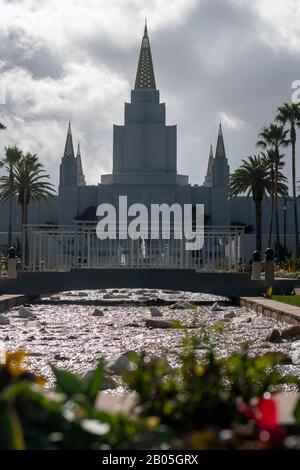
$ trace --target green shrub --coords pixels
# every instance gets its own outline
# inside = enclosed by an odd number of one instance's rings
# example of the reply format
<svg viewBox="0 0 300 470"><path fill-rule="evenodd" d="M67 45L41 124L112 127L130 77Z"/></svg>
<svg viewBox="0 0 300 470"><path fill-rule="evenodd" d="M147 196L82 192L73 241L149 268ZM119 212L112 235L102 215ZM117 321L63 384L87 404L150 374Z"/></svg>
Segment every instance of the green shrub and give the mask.
<svg viewBox="0 0 300 470"><path fill-rule="evenodd" d="M112 414L101 411L94 404L103 379L103 366L101 361L88 381L84 381L74 374L51 366L56 379L56 388L52 392L42 388L43 380L22 368L23 352L7 354L5 364L0 365L0 449L163 449L170 448L193 449L228 448L282 448L285 444L285 432L276 421L273 400L269 394L284 382L299 384L294 377L282 378L276 369L278 358L271 354L256 358L250 357L246 346L227 358L217 358L211 346L214 336L220 332L203 330L198 338L186 336L183 346L178 354L178 368L171 368L166 359L134 354L129 358L133 363L132 369L123 380L137 395L136 407L127 415L120 413ZM300 401L295 411L296 420L300 427ZM208 351L200 362L198 354L204 347Z"/></svg>

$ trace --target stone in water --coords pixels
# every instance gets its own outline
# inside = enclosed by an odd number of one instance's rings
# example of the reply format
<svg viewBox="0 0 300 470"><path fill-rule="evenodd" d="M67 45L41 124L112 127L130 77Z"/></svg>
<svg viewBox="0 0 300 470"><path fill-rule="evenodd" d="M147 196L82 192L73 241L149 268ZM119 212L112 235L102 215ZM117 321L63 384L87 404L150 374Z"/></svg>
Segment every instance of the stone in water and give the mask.
<svg viewBox="0 0 300 470"><path fill-rule="evenodd" d="M28 308L23 306L20 306L19 309L19 314L20 318L34 318L34 315L31 309Z"/></svg>
<svg viewBox="0 0 300 470"><path fill-rule="evenodd" d="M106 363L106 370L108 373L112 373L114 375L119 375L121 376L132 370L132 363L126 356L122 355L117 358L114 358L110 360Z"/></svg>
<svg viewBox="0 0 300 470"><path fill-rule="evenodd" d="M294 325L282 331L282 338L286 340L292 340L290 341L300 340L300 325Z"/></svg>
<svg viewBox="0 0 300 470"><path fill-rule="evenodd" d="M211 312L220 311L221 309L218 303L219 302L215 302L212 306L211 308Z"/></svg>
<svg viewBox="0 0 300 470"><path fill-rule="evenodd" d="M6 317L2 315L0 315L0 325L3 326L8 325L10 324L10 320Z"/></svg>
<svg viewBox="0 0 300 470"><path fill-rule="evenodd" d="M292 361L294 365L299 365L300 363L300 349L296 349L298 350L293 350L291 355Z"/></svg>
<svg viewBox="0 0 300 470"><path fill-rule="evenodd" d="M92 316L97 317L102 317L104 316L104 312L101 310L97 308L96 307L92 313Z"/></svg>
<svg viewBox="0 0 300 470"><path fill-rule="evenodd" d="M162 317L163 315L161 311L156 307L151 307L150 310L151 316L154 317Z"/></svg>

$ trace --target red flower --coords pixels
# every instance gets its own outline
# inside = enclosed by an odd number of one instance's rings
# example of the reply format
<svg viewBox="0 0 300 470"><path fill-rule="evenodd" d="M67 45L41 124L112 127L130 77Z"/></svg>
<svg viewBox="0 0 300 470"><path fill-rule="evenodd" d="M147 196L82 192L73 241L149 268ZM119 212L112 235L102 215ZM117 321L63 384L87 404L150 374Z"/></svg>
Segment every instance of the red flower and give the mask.
<svg viewBox="0 0 300 470"><path fill-rule="evenodd" d="M255 418L258 428L261 430L273 431L278 427L277 410L275 401L271 398L261 398L257 406L257 409L255 414Z"/></svg>

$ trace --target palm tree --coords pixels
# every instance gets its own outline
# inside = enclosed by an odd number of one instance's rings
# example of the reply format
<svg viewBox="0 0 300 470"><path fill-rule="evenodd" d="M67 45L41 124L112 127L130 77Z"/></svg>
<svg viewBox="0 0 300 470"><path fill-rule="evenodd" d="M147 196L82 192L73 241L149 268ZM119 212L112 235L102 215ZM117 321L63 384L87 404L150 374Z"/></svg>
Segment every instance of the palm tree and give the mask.
<svg viewBox="0 0 300 470"><path fill-rule="evenodd" d="M271 184L269 174L268 161L263 157L255 155L247 157L247 160L242 160L243 164L230 176L228 189L230 198L238 197L238 195L246 193L248 198L252 195L255 206L256 222L256 249L261 252L262 246L262 200L267 194L271 192Z"/></svg>
<svg viewBox="0 0 300 470"><path fill-rule="evenodd" d="M8 188L7 199L4 198L3 194L0 194L0 199L8 201L8 244L10 248L12 245L12 231L13 209L13 200L14 194L13 196L14 180L14 168L17 163L22 157L22 151L15 146L5 148L5 157L0 160L0 167L5 166L7 170L8 174Z"/></svg>
<svg viewBox="0 0 300 470"><path fill-rule="evenodd" d="M257 143L257 146L265 150L274 150L274 185L271 194L274 194L274 209L276 220L276 246L278 250L280 246L279 229L278 206L278 182L280 163L280 148L288 145L289 143L287 136L288 131L282 126L271 123L269 127L264 127L259 135L259 139Z"/></svg>
<svg viewBox="0 0 300 470"><path fill-rule="evenodd" d="M296 127L300 128L300 108L299 104L293 103L284 103L282 106L278 107L278 112L275 120L286 126L288 124L290 133L290 141L292 148L292 185L294 208L294 218L295 234L296 256L299 256L299 244L298 221L297 201L296 188Z"/></svg>
<svg viewBox="0 0 300 470"><path fill-rule="evenodd" d="M54 186L48 181L50 177L45 171L37 156L27 153L14 165L14 176L13 195L18 197L18 201L22 209L22 214L21 218L23 228L28 222L28 206L30 202L37 202L51 198L54 194ZM0 191L2 191L2 198L4 201L9 199L10 195L10 183L9 176L4 176L0 178ZM25 244L25 254L24 252L25 264L28 260L28 241L26 235Z"/></svg>
<svg viewBox="0 0 300 470"><path fill-rule="evenodd" d="M44 170L43 164L39 161L37 156L27 153L17 164L14 171L15 179L15 189L19 204L22 208L22 225L28 224L28 206L30 202L37 202L51 198L54 194L54 186L48 181L50 177Z"/></svg>
<svg viewBox="0 0 300 470"><path fill-rule="evenodd" d="M278 159L277 184L278 183L285 183L283 194L278 188L278 184L277 185L277 193L283 197L287 198L288 196L287 178L279 171L284 167L284 163L282 160L284 156L282 154L278 156L276 152L272 149L266 151L266 153L262 152L262 156L267 160L270 178L271 186L271 215L270 220L269 233L268 246L271 246L272 241L273 227L274 220L275 198L275 192L274 188L276 187L275 178L277 157Z"/></svg>

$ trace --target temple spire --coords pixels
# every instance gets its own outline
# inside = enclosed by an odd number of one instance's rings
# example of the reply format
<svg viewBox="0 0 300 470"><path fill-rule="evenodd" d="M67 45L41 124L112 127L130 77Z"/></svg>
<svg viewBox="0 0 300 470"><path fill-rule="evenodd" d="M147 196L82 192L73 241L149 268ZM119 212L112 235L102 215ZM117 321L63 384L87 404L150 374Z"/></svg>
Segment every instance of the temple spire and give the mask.
<svg viewBox="0 0 300 470"><path fill-rule="evenodd" d="M77 182L78 186L82 186L86 184L85 179L83 172L81 154L80 143L78 143L77 153L76 157L77 175Z"/></svg>
<svg viewBox="0 0 300 470"><path fill-rule="evenodd" d="M207 174L208 177L212 177L213 161L214 157L213 152L213 148L211 143L210 148L209 159L208 163Z"/></svg>
<svg viewBox="0 0 300 470"><path fill-rule="evenodd" d="M213 169L214 160L213 149L212 145L210 145L209 159L208 162L207 173L205 177L204 186L209 187L213 186L212 185Z"/></svg>
<svg viewBox="0 0 300 470"><path fill-rule="evenodd" d="M142 41L137 72L135 84L135 89L156 89L156 86L154 72L152 58L147 26L147 22L145 21L144 35Z"/></svg>
<svg viewBox="0 0 300 470"><path fill-rule="evenodd" d="M217 144L215 156L217 158L226 158L226 154L225 149L221 123L220 123L219 127L219 131Z"/></svg>
<svg viewBox="0 0 300 470"><path fill-rule="evenodd" d="M69 122L68 130L67 135L64 153L64 157L68 158L71 157L75 158L74 151L73 143L71 126L71 122Z"/></svg>

